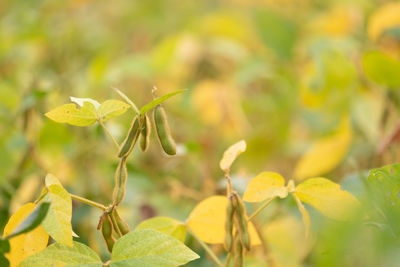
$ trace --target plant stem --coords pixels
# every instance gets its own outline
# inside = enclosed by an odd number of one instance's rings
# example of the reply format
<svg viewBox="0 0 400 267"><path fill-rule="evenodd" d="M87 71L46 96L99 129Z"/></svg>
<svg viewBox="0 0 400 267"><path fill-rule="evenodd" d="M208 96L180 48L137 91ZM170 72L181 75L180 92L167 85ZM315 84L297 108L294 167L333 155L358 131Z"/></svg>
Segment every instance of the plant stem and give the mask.
<svg viewBox="0 0 400 267"><path fill-rule="evenodd" d="M271 198L267 200L250 216L247 220L250 221L256 216L266 207L271 203L274 198Z"/></svg>
<svg viewBox="0 0 400 267"><path fill-rule="evenodd" d="M137 115L140 115L141 114L140 111L131 99L126 96L123 92L118 89L114 87L112 87L124 100L128 102L134 110Z"/></svg>
<svg viewBox="0 0 400 267"><path fill-rule="evenodd" d="M107 209L104 205L101 204L79 196L72 194L70 194L71 198L76 200L87 204L91 206L96 207L104 211Z"/></svg>
<svg viewBox="0 0 400 267"><path fill-rule="evenodd" d="M230 259L231 261L232 254L230 251L227 255L226 262L225 263L225 267L229 267Z"/></svg>
<svg viewBox="0 0 400 267"><path fill-rule="evenodd" d="M203 242L196 234L191 231L189 231L190 233L199 243L210 256L219 267L224 267L224 266L218 258L214 253L208 246L208 245Z"/></svg>
<svg viewBox="0 0 400 267"><path fill-rule="evenodd" d="M118 143L114 138L112 135L101 120L99 120L99 123L102 127L106 133L110 138L113 142L118 150L120 149L120 147Z"/></svg>

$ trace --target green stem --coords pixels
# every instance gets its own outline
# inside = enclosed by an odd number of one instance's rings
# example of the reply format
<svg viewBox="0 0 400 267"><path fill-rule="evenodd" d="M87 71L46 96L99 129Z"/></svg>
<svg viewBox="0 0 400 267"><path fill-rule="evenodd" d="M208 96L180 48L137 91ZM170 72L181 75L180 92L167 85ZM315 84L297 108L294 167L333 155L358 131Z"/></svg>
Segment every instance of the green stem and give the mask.
<svg viewBox="0 0 400 267"><path fill-rule="evenodd" d="M224 267L224 266L218 258L214 253L197 235L191 231L189 231L189 232L199 243L203 248L210 256L219 267Z"/></svg>
<svg viewBox="0 0 400 267"><path fill-rule="evenodd" d="M232 254L233 253L229 252L226 259L225 266L225 267L229 267L230 259L231 261Z"/></svg>
<svg viewBox="0 0 400 267"><path fill-rule="evenodd" d="M247 220L250 221L256 216L266 207L272 202L273 199L274 201L274 198L271 198L267 200L250 216Z"/></svg>
<svg viewBox="0 0 400 267"><path fill-rule="evenodd" d="M118 143L114 138L112 135L101 120L99 120L99 123L102 127L106 133L110 138L113 142L118 150L120 149L120 147Z"/></svg>
<svg viewBox="0 0 400 267"><path fill-rule="evenodd" d="M94 201L92 201L88 199L72 194L70 194L71 198L84 203L94 207L96 207L104 211L108 209L103 205Z"/></svg>

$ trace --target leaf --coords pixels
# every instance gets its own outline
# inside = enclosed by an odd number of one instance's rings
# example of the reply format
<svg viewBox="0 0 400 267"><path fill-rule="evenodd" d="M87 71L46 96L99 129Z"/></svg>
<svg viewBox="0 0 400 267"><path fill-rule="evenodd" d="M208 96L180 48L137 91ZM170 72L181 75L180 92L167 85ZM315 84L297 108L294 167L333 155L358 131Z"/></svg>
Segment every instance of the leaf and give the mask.
<svg viewBox="0 0 400 267"><path fill-rule="evenodd" d="M224 171L228 171L233 163L237 157L238 156L246 150L246 142L243 140L240 141L230 146L224 153L222 158L220 162L220 168Z"/></svg>
<svg viewBox="0 0 400 267"><path fill-rule="evenodd" d="M219 244L224 243L225 233L226 210L228 203L228 199L224 196L212 196L200 202L193 210L189 216L186 225L203 241L207 243L214 244ZM252 245L258 245L262 243L253 225L250 221L248 227Z"/></svg>
<svg viewBox="0 0 400 267"><path fill-rule="evenodd" d="M55 243L40 252L33 255L25 259L18 267L41 267L46 266L59 267L64 266L75 267L102 267L103 265L101 260L97 254L93 250L87 246L81 243L77 242L73 242L73 246L69 247L63 245L59 243Z"/></svg>
<svg viewBox="0 0 400 267"><path fill-rule="evenodd" d="M393 89L393 87L400 87L400 61L397 60L381 52L375 51L365 53L362 58L362 65L365 73L368 78L377 83L381 85L387 86L389 89Z"/></svg>
<svg viewBox="0 0 400 267"><path fill-rule="evenodd" d="M400 11L400 2L388 2L383 5L372 14L370 20L368 24L368 35L371 39L376 41L387 29L395 27L400 25L400 19L399 15Z"/></svg>
<svg viewBox="0 0 400 267"><path fill-rule="evenodd" d="M350 219L353 213L359 205L359 201L350 193L341 189L339 184L337 184L325 178L313 178L305 181L296 187L295 193L302 202L309 204L326 216L333 219L344 221Z"/></svg>
<svg viewBox="0 0 400 267"><path fill-rule="evenodd" d="M111 257L111 267L137 266L144 267L146 266L151 267L155 266L164 267L172 267L182 265L200 257L178 240L170 236L151 229L143 229L141 230L136 230L125 235L119 239L114 245Z"/></svg>
<svg viewBox="0 0 400 267"><path fill-rule="evenodd" d="M173 96L181 93L187 90L184 89L182 90L180 90L170 93L167 94L155 99L141 108L140 111L141 114L145 114L147 111L160 104L169 98Z"/></svg>
<svg viewBox="0 0 400 267"><path fill-rule="evenodd" d="M33 230L27 233L21 234L10 239L10 252L5 255L9 259L11 267L16 267L22 260L30 255L35 253L43 249L47 246L48 240L48 235L42 227L43 226L38 226ZM32 203L28 203L23 206L13 215L12 215L4 229L4 233L3 237L6 237L12 233L31 212L35 209L36 205Z"/></svg>
<svg viewBox="0 0 400 267"><path fill-rule="evenodd" d="M261 202L267 199L277 197L284 198L288 195L288 191L285 185L285 180L280 174L272 172L262 172L250 181L243 196L243 200L247 202Z"/></svg>
<svg viewBox="0 0 400 267"><path fill-rule="evenodd" d="M58 107L44 114L49 118L56 122L61 123L66 123L71 125L80 126L88 126L93 124L97 121L96 108L92 103L88 102L84 102L84 104L79 110L75 104L66 104Z"/></svg>
<svg viewBox="0 0 400 267"><path fill-rule="evenodd" d="M383 213L386 219L385 220L395 231L398 236L400 233L400 226L398 222L400 218L400 200L398 196L400 191L400 164L392 164L383 167L370 170L367 180L368 188L370 189L370 193L368 197L372 202L374 207L376 207L381 211L378 213Z"/></svg>
<svg viewBox="0 0 400 267"><path fill-rule="evenodd" d="M129 107L129 105L122 101L116 100L107 100L101 104L98 110L98 117L103 121L105 121L111 118L121 115L126 112Z"/></svg>
<svg viewBox="0 0 400 267"><path fill-rule="evenodd" d="M162 233L167 234L174 237L184 243L186 239L186 228L184 224L183 223L172 218L166 217L155 217L144 221L139 224L136 228L136 230L145 229L151 229L156 230Z"/></svg>
<svg viewBox="0 0 400 267"><path fill-rule="evenodd" d="M132 100L121 91L118 89L113 87L114 90L129 104L136 113L138 115L140 115L140 113L137 107Z"/></svg>
<svg viewBox="0 0 400 267"><path fill-rule="evenodd" d="M75 103L77 104L81 107L85 106L84 105L84 102L88 102L92 103L95 107L95 108L97 111L100 106L100 103L97 101L93 99L89 98L79 98L71 96L70 97L70 101Z"/></svg>
<svg viewBox="0 0 400 267"><path fill-rule="evenodd" d="M351 141L351 131L347 118L341 124L336 133L331 136L323 138L315 142L297 163L294 172L294 177L299 181L303 180L306 178L314 177L328 172L334 169L344 158L349 148Z"/></svg>
<svg viewBox="0 0 400 267"><path fill-rule="evenodd" d="M47 174L45 182L48 193L45 196L42 201L50 202L51 204L47 215L45 219L42 223L43 227L46 231L53 239L62 244L70 247L73 245L72 236L72 228L71 224L72 212L72 202L71 198L69 194L63 187L56 177L51 174Z"/></svg>
<svg viewBox="0 0 400 267"><path fill-rule="evenodd" d="M47 214L50 204L51 203L43 202L38 206L20 223L13 231L9 236L7 236L8 239L21 234L26 233L34 229L41 224Z"/></svg>
<svg viewBox="0 0 400 267"><path fill-rule="evenodd" d="M310 218L308 211L307 211L297 195L294 192L293 196L295 200L299 210L302 216L302 220L304 225L305 225L305 236L307 237L309 236L310 228L311 223Z"/></svg>

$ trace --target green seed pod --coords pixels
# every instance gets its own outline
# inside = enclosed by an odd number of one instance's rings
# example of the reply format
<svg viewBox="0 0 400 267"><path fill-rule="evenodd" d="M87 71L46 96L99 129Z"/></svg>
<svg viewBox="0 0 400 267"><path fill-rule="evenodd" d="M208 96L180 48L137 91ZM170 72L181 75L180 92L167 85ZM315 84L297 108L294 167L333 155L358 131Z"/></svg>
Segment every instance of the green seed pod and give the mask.
<svg viewBox="0 0 400 267"><path fill-rule="evenodd" d="M136 143L139 133L139 121L137 117L137 115L132 122L129 130L126 137L123 142L120 148L118 155L120 158L128 156L134 147Z"/></svg>
<svg viewBox="0 0 400 267"><path fill-rule="evenodd" d="M244 256L243 247L240 239L237 232L236 236L235 234L234 247L233 259L234 267L243 267L244 263Z"/></svg>
<svg viewBox="0 0 400 267"><path fill-rule="evenodd" d="M102 235L107 247L108 251L111 252L114 244L116 241L113 236L113 229L111 219L109 214L106 214L102 223L102 225L101 229Z"/></svg>
<svg viewBox="0 0 400 267"><path fill-rule="evenodd" d="M236 212L239 228L240 238L243 244L247 250L248 251L250 250L251 244L250 236L248 230L248 225L246 215L246 210L244 204L237 193L235 194L236 204Z"/></svg>
<svg viewBox="0 0 400 267"><path fill-rule="evenodd" d="M159 105L155 107L154 112L154 120L159 141L164 151L169 155L175 155L176 153L176 145L174 140L171 135L167 119L166 114L163 107Z"/></svg>
<svg viewBox="0 0 400 267"><path fill-rule="evenodd" d="M130 232L129 226L119 215L115 207L113 210L113 215L117 223L118 227L122 234L123 235L124 235Z"/></svg>
<svg viewBox="0 0 400 267"><path fill-rule="evenodd" d="M226 212L225 231L225 235L224 246L227 252L228 250L228 252L232 250L233 235L232 230L233 232L234 218L235 208L233 204L233 200L231 195L228 199L229 200Z"/></svg>
<svg viewBox="0 0 400 267"><path fill-rule="evenodd" d="M121 158L115 174L115 184L113 194L113 205L116 206L120 204L124 198L126 191L126 183L128 176L126 164L126 158L124 157L122 158Z"/></svg>
<svg viewBox="0 0 400 267"><path fill-rule="evenodd" d="M147 151L147 150L149 146L150 140L151 124L149 119L147 115L144 115L143 118L142 127L140 133L140 143L140 147L143 152Z"/></svg>

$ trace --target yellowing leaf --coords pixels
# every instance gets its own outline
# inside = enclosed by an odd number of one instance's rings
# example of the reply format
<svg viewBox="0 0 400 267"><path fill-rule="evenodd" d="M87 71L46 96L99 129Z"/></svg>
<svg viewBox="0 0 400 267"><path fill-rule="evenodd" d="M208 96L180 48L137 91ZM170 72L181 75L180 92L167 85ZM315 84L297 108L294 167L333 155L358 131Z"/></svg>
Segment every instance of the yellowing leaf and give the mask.
<svg viewBox="0 0 400 267"><path fill-rule="evenodd" d="M300 267L303 260L311 249L312 242L308 239L305 238L304 228L300 220L292 216L285 216L267 223L262 229L263 235L265 238L271 253L275 267Z"/></svg>
<svg viewBox="0 0 400 267"><path fill-rule="evenodd" d="M98 117L103 121L105 121L113 117L115 117L121 115L127 111L130 106L126 103L122 101L116 100L106 100L106 101L102 103L98 109Z"/></svg>
<svg viewBox="0 0 400 267"><path fill-rule="evenodd" d="M249 185L247 187L243 197L243 200L247 202L260 202L265 200L271 198L277 197L284 198L288 195L288 191L285 185L285 181L283 177L277 173L271 172L262 172L250 181Z"/></svg>
<svg viewBox="0 0 400 267"><path fill-rule="evenodd" d="M172 218L166 217L156 217L148 219L142 222L137 226L135 230L146 229L151 229L159 231L159 232L167 234L176 238L182 242L185 242L186 236L186 228L184 224L183 223Z"/></svg>
<svg viewBox="0 0 400 267"><path fill-rule="evenodd" d="M368 26L368 35L371 39L376 41L381 35L385 30L395 27L400 26L400 2L396 1L397 2L389 2L384 5L374 12L371 17Z"/></svg>
<svg viewBox="0 0 400 267"><path fill-rule="evenodd" d="M225 234L225 230L226 210L228 203L227 197L222 196L212 196L202 201L194 208L189 217L186 224L201 240L207 243L216 244L220 244L224 242ZM260 239L255 229L253 224L250 222L248 226L252 245L257 245L261 244Z"/></svg>
<svg viewBox="0 0 400 267"><path fill-rule="evenodd" d="M309 204L326 216L333 219L340 220L346 220L350 219L352 214L359 205L358 200L350 193L341 189L339 184L337 184L325 178L313 178L305 181L296 187L295 193L302 202Z"/></svg>
<svg viewBox="0 0 400 267"><path fill-rule="evenodd" d="M43 226L39 226L29 232L15 237L10 239L10 252L6 256L10 262L10 267L16 267L24 259L28 256L37 252L43 249L47 246L48 240L48 235L42 227ZM23 206L13 215L12 215L4 229L4 237L8 236L34 209L36 205L32 203L28 203Z"/></svg>
<svg viewBox="0 0 400 267"><path fill-rule="evenodd" d="M80 126L88 126L93 124L97 121L96 110L95 106L89 102L84 102L84 104L79 110L75 104L66 104L58 107L44 114L49 118L59 123L66 123L71 125Z"/></svg>
<svg viewBox="0 0 400 267"><path fill-rule="evenodd" d="M71 103L72 102L73 102L77 104L81 107L85 106L84 105L84 102L88 102L92 103L95 107L96 111L100 106L100 103L97 101L93 99L89 98L81 98L70 96Z"/></svg>
<svg viewBox="0 0 400 267"><path fill-rule="evenodd" d="M230 168L232 164L237 157L239 155L245 151L246 149L246 142L243 140L240 141L230 146L224 153L222 158L220 162L220 168L224 171L228 171Z"/></svg>
<svg viewBox="0 0 400 267"><path fill-rule="evenodd" d="M63 188L61 184L55 176L48 174L46 177L46 183L47 193L43 199L43 201L47 201L51 203L50 208L46 217L42 224L47 233L55 240L60 243L67 246L73 246L72 235L72 228L71 224L72 212L72 201L70 196L68 192Z"/></svg>
<svg viewBox="0 0 400 267"><path fill-rule="evenodd" d="M294 177L298 180L303 180L306 178L314 177L328 172L335 168L342 160L345 156L349 148L351 141L351 130L348 121L344 120L342 124L335 134L316 141L299 161L296 166L294 172Z"/></svg>

